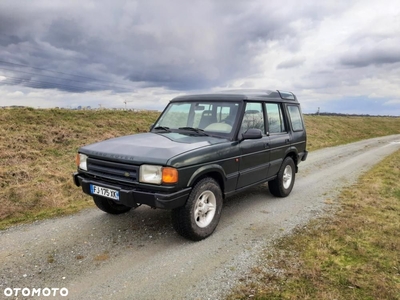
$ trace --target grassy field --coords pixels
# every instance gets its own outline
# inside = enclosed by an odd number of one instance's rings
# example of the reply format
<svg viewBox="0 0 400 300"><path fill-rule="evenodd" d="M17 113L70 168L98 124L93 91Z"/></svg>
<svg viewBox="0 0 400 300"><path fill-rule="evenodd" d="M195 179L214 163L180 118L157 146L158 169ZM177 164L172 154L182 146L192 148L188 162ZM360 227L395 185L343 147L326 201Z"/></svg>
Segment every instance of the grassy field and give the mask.
<svg viewBox="0 0 400 300"><path fill-rule="evenodd" d="M400 133L400 117L396 118L380 117L362 117L328 116L305 115L305 120L308 137L308 142L307 146L310 151L326 147L334 146L353 142L374 137L396 134Z"/></svg>
<svg viewBox="0 0 400 300"><path fill-rule="evenodd" d="M273 272L267 272L260 268L255 268L250 276L250 280L236 289L229 299L339 299L347 300L358 299L400 299L400 151L397 151L363 176L356 185L343 191L340 198L340 210L312 222L292 235L284 238L273 248L264 253L260 264L268 267Z"/></svg>
<svg viewBox="0 0 400 300"><path fill-rule="evenodd" d="M0 110L0 181L0 229L12 224L29 221L75 212L82 208L92 205L91 198L84 195L72 182L72 172L76 170L75 159L77 149L83 145L117 136L147 131L150 125L157 117L159 113L149 112L115 111L80 111L64 110L13 109L9 110Z"/></svg>
<svg viewBox="0 0 400 300"><path fill-rule="evenodd" d="M76 169L75 162L76 151L80 146L113 137L147 131L159 114L155 112L111 111L107 110L95 111L49 110L20 108L0 111L0 229L15 224L75 212L85 207L93 205L90 197L84 195L81 190L73 185L71 174ZM378 136L400 133L400 118L305 116L308 135L308 149L312 150Z"/></svg>

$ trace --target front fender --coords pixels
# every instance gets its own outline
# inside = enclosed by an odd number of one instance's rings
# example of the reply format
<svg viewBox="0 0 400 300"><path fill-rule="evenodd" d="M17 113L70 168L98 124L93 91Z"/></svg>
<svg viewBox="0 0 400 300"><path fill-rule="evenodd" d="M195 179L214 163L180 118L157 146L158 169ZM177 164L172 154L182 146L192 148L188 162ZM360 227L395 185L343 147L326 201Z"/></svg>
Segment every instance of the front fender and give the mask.
<svg viewBox="0 0 400 300"><path fill-rule="evenodd" d="M221 166L216 164L212 164L212 165L203 166L196 170L192 175L187 184L187 188L188 187L192 186L195 181L199 178L205 174L213 172L216 172L220 174L224 182L225 182L227 178L226 174L224 170Z"/></svg>

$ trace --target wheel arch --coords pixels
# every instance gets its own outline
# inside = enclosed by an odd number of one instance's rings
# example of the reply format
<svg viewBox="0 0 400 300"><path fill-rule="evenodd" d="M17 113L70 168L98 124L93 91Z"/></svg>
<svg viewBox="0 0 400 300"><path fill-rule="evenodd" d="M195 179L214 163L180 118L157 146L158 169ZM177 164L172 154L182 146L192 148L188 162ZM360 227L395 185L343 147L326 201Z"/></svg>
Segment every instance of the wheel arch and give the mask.
<svg viewBox="0 0 400 300"><path fill-rule="evenodd" d="M290 157L293 159L296 168L296 172L297 174L298 170L299 157L297 149L295 147L290 147L286 153L285 158Z"/></svg>
<svg viewBox="0 0 400 300"><path fill-rule="evenodd" d="M192 187L199 181L206 177L210 177L214 179L220 186L222 193L223 196L224 194L226 177L226 173L220 165L209 165L207 166L203 166L196 170L192 175L187 184L188 187L192 186Z"/></svg>

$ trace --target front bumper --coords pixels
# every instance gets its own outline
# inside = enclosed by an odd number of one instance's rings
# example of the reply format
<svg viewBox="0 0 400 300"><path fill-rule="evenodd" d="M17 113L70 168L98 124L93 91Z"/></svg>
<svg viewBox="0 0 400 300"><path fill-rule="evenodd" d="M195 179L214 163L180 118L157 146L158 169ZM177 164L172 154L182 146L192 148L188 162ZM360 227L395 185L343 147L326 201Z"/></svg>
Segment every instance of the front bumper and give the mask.
<svg viewBox="0 0 400 300"><path fill-rule="evenodd" d="M89 195L93 196L90 191L90 184L93 184L119 191L119 199L118 203L130 207L136 207L142 204L148 205L155 208L172 209L179 207L184 206L192 188L186 188L177 192L169 193L163 193L139 190L136 188L127 188L115 185L85 177L78 173L74 173L73 178L75 185L82 188L83 192Z"/></svg>

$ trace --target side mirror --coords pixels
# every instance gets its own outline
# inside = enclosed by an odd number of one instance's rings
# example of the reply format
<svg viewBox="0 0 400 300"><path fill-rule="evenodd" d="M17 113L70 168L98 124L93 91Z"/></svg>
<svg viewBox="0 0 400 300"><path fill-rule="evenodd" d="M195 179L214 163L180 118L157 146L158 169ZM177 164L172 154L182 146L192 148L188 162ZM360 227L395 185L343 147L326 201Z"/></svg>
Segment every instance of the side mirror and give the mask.
<svg viewBox="0 0 400 300"><path fill-rule="evenodd" d="M150 131L152 131L153 127L154 127L154 123L150 125L149 130Z"/></svg>
<svg viewBox="0 0 400 300"><path fill-rule="evenodd" d="M261 139L262 137L262 131L259 129L252 128L250 129L249 129L245 132L242 135L241 142L242 140L251 139Z"/></svg>

